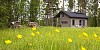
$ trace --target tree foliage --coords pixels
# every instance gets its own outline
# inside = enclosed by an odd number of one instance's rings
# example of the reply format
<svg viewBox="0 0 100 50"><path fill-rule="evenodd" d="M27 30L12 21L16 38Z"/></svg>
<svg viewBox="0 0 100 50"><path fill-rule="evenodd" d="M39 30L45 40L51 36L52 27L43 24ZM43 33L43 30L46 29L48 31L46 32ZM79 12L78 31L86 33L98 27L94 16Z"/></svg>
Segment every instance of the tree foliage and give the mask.
<svg viewBox="0 0 100 50"><path fill-rule="evenodd" d="M89 12L88 10L89 16L88 20L89 18L88 24L89 22L89 26L94 27L98 26L99 23L97 22L99 21L98 18L98 1L96 0L90 0L89 4L90 4L88 8Z"/></svg>
<svg viewBox="0 0 100 50"><path fill-rule="evenodd" d="M86 6L89 0L78 0L78 12L83 12L81 11L86 10Z"/></svg>
<svg viewBox="0 0 100 50"><path fill-rule="evenodd" d="M39 8L40 0L31 0L30 3L30 21L35 21L36 23L37 20L36 16L37 18Z"/></svg>
<svg viewBox="0 0 100 50"><path fill-rule="evenodd" d="M45 25L49 26L53 25L53 18L51 17L56 16L54 15L58 12L56 11L59 10L58 5L59 4L58 1L60 0L44 0L44 2L46 5L45 9L44 7L45 15L45 22L44 20L45 24Z"/></svg>
<svg viewBox="0 0 100 50"><path fill-rule="evenodd" d="M74 0L70 0L68 1L69 5L68 6L71 11L73 9L74 1Z"/></svg>
<svg viewBox="0 0 100 50"><path fill-rule="evenodd" d="M11 13L12 11L11 10L11 6L12 0L0 0L0 27L4 27L8 25L8 21L10 20L8 20L11 15L12 17Z"/></svg>
<svg viewBox="0 0 100 50"><path fill-rule="evenodd" d="M40 1L39 3L40 0L29 0L31 1L27 0L0 0L0 27L9 26L10 22L15 21L19 21L19 17L21 20L21 22L24 22L26 18L29 18L30 17L31 22L32 21L36 21L37 20L36 17L38 13L38 9L39 5ZM30 14L31 15L29 15L29 14Z"/></svg>

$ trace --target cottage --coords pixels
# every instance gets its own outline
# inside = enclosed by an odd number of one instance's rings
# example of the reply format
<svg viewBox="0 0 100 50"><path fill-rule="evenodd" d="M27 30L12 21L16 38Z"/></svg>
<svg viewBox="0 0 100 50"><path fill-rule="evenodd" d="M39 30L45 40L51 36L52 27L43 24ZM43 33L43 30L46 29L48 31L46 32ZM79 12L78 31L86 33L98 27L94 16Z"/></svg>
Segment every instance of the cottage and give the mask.
<svg viewBox="0 0 100 50"><path fill-rule="evenodd" d="M56 20L55 24L56 22L56 26L67 27L86 27L87 26L87 22L88 18L84 13L72 12L65 11L61 11L54 17Z"/></svg>

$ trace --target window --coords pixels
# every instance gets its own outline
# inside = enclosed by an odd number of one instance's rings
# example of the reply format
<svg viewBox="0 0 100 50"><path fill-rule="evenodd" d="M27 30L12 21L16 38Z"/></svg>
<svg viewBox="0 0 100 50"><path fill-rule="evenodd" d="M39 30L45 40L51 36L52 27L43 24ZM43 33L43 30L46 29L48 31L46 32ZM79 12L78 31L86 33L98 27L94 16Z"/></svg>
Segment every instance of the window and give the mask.
<svg viewBox="0 0 100 50"><path fill-rule="evenodd" d="M85 20L79 20L79 25L81 26L85 26Z"/></svg>
<svg viewBox="0 0 100 50"><path fill-rule="evenodd" d="M81 27L82 23L82 20L79 20L79 24Z"/></svg>
<svg viewBox="0 0 100 50"><path fill-rule="evenodd" d="M83 20L83 26L85 26L85 20Z"/></svg>
<svg viewBox="0 0 100 50"><path fill-rule="evenodd" d="M62 24L67 24L67 21L62 21Z"/></svg>
<svg viewBox="0 0 100 50"><path fill-rule="evenodd" d="M72 25L75 25L75 20L72 20Z"/></svg>

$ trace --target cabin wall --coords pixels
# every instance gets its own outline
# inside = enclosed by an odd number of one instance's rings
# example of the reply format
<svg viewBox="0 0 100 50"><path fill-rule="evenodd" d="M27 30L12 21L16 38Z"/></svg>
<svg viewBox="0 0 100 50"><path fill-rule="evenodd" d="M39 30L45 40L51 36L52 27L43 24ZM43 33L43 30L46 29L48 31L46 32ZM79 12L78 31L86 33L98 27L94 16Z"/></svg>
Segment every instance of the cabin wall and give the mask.
<svg viewBox="0 0 100 50"><path fill-rule="evenodd" d="M71 19L67 16L64 14L60 14L60 21L61 27L70 27L71 25Z"/></svg>
<svg viewBox="0 0 100 50"><path fill-rule="evenodd" d="M60 25L60 17L56 18L56 26L59 27Z"/></svg>
<svg viewBox="0 0 100 50"><path fill-rule="evenodd" d="M71 18L71 27L87 27L87 19L80 19L77 18ZM75 20L75 25L72 24L72 20ZM80 20L81 20L81 26L80 24ZM83 24L83 20L84 20L84 26Z"/></svg>

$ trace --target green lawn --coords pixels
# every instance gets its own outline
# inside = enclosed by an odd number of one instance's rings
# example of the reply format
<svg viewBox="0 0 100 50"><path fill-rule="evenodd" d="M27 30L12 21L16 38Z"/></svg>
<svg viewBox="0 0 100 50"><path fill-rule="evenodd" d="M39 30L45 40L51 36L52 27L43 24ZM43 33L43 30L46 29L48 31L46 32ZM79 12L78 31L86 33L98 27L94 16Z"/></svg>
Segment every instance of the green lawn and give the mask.
<svg viewBox="0 0 100 50"><path fill-rule="evenodd" d="M23 28L11 29L7 28L3 29L0 30L0 50L83 50L81 49L86 50L100 50L100 29L99 27L93 28L89 28L91 27L87 28L65 28L49 27L44 27L36 28L38 29L34 31L34 30L31 29L33 28L25 27L21 27ZM5 43L6 40L10 40L12 42L8 44ZM20 38L17 38L17 35L19 34L22 35L22 38L18 39ZM34 36L31 35L32 32L36 34L34 34ZM41 33L39 34L36 33L37 31ZM58 32L55 31L57 28ZM82 33L84 32L85 34ZM69 42L68 40L69 38Z"/></svg>

